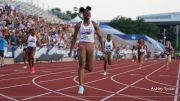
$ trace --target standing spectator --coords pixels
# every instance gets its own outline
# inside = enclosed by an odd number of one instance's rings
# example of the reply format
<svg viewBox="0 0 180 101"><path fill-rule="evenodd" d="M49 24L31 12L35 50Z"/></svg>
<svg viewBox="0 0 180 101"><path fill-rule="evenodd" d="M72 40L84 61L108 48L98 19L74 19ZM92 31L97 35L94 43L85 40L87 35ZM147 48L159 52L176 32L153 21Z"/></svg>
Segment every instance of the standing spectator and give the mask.
<svg viewBox="0 0 180 101"><path fill-rule="evenodd" d="M1 62L0 67L4 66L4 52L7 42L2 34L1 36L0 34L0 64Z"/></svg>

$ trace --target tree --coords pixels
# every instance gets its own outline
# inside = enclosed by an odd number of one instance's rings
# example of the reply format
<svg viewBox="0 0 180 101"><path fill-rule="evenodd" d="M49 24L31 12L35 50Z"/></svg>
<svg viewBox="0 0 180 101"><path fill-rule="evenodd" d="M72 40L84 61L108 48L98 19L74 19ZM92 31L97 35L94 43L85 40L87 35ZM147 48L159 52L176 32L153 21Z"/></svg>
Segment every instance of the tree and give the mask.
<svg viewBox="0 0 180 101"><path fill-rule="evenodd" d="M61 9L59 8L52 8L51 11L54 15L59 15L57 14L61 13Z"/></svg>
<svg viewBox="0 0 180 101"><path fill-rule="evenodd" d="M65 13L60 11L62 10L59 8L55 8L51 9L51 12L55 15L64 20L71 20L71 19L76 17L78 14L79 16L82 15L78 12L78 8L76 7L74 7L74 12L72 12L69 10L68 9Z"/></svg>
<svg viewBox="0 0 180 101"><path fill-rule="evenodd" d="M61 9L59 8L54 8L50 10L52 11L51 12L55 15L61 19L66 20L71 20L71 16L69 16L72 14L70 13L72 12L68 11L65 13L61 12ZM67 12L68 14L66 14ZM69 13L70 15L68 15Z"/></svg>
<svg viewBox="0 0 180 101"><path fill-rule="evenodd" d="M70 16L72 19L76 17L77 15L80 16L81 15L78 11L79 8L75 7L74 8L74 12L68 11L66 11L66 14Z"/></svg>
<svg viewBox="0 0 180 101"><path fill-rule="evenodd" d="M60 8L52 8L51 11L54 12L59 12L60 14L61 10Z"/></svg>
<svg viewBox="0 0 180 101"><path fill-rule="evenodd" d="M158 27L158 26L148 23L144 22L142 19L132 20L131 18L121 17L119 16L115 18L108 24L111 26L125 33L130 34L145 34L155 39L157 39L157 33L158 35L160 31Z"/></svg>
<svg viewBox="0 0 180 101"><path fill-rule="evenodd" d="M66 15L71 15L72 13L72 12L68 10L67 12L66 10Z"/></svg>
<svg viewBox="0 0 180 101"><path fill-rule="evenodd" d="M77 13L78 12L78 8L76 7L72 7L74 8L74 12Z"/></svg>

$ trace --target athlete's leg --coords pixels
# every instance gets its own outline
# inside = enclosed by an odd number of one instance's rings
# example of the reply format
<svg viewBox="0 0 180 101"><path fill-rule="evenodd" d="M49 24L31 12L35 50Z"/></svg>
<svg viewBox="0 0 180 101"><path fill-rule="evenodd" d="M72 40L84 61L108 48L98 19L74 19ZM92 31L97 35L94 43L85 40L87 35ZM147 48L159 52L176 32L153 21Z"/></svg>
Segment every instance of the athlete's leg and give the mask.
<svg viewBox="0 0 180 101"><path fill-rule="evenodd" d="M92 44L90 44L86 46L86 52L87 50L86 56L87 54L86 59L86 67L84 68L87 68L90 73L93 69L94 63L94 45Z"/></svg>
<svg viewBox="0 0 180 101"><path fill-rule="evenodd" d="M78 52L79 56L78 54L79 64L78 74L79 76L79 84L82 85L83 85L84 77L84 70L85 66L86 62L85 64L86 60L86 49L84 45L79 45L79 49Z"/></svg>
<svg viewBox="0 0 180 101"><path fill-rule="evenodd" d="M141 54L140 57L140 65L141 67L144 61L144 54Z"/></svg>
<svg viewBox="0 0 180 101"><path fill-rule="evenodd" d="M35 73L34 62L34 60L35 48L32 48L30 58L31 56L31 73Z"/></svg>
<svg viewBox="0 0 180 101"><path fill-rule="evenodd" d="M35 48L33 48L31 54L31 62L33 68L34 66L34 58L35 52Z"/></svg>
<svg viewBox="0 0 180 101"><path fill-rule="evenodd" d="M84 80L84 71L86 63L85 64L86 60L86 50L85 45L79 45L78 53L79 65L78 73L79 79L79 86L80 84L79 89L78 93L80 94L83 94L84 90L83 84Z"/></svg>
<svg viewBox="0 0 180 101"><path fill-rule="evenodd" d="M107 68L108 58L107 60L108 56L107 58L107 53L105 53L104 56L104 75L106 75Z"/></svg>
<svg viewBox="0 0 180 101"><path fill-rule="evenodd" d="M112 52L108 52L107 57L109 66L110 65L112 64Z"/></svg>
<svg viewBox="0 0 180 101"><path fill-rule="evenodd" d="M24 49L23 52L23 58L24 64L24 68L27 68L26 64L27 56L26 49Z"/></svg>
<svg viewBox="0 0 180 101"><path fill-rule="evenodd" d="M28 47L26 51L28 59L28 64L31 69L31 58L30 54L31 56L31 51L29 47Z"/></svg>

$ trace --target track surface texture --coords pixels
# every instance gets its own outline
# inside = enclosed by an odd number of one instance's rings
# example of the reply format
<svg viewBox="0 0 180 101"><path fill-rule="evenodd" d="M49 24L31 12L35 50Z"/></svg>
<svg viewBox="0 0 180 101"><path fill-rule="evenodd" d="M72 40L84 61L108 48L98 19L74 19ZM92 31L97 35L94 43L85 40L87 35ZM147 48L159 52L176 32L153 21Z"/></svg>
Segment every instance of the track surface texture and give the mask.
<svg viewBox="0 0 180 101"><path fill-rule="evenodd" d="M143 65L139 69L139 64L135 63L130 60L120 60L118 61L114 60L112 65L108 67L108 72L106 76L103 75L103 61L96 61L94 67L93 71L89 73L90 72L85 71L85 77L84 86L85 90L83 95L78 95L78 78L77 74L78 66L78 62L69 62L47 63L39 63L35 64L36 72L35 74L29 74L29 68L25 69L20 64L8 65L0 69L0 101L180 101L180 60L174 60L166 67L166 60L149 60L145 61Z"/></svg>

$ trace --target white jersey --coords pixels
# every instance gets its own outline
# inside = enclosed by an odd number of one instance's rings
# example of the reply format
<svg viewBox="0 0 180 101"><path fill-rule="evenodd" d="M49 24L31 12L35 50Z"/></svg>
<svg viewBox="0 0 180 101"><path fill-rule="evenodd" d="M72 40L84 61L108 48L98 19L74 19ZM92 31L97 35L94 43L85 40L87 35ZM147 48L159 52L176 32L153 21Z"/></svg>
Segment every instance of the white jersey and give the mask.
<svg viewBox="0 0 180 101"><path fill-rule="evenodd" d="M105 42L105 51L108 52L112 51L113 49L113 43L111 39L108 43L107 39Z"/></svg>
<svg viewBox="0 0 180 101"><path fill-rule="evenodd" d="M60 39L59 41L58 39L58 46L63 47L64 45L64 40Z"/></svg>
<svg viewBox="0 0 180 101"><path fill-rule="evenodd" d="M91 20L90 23L88 26L84 26L84 24L82 20L79 32L80 37L79 35L79 42L94 42L95 29Z"/></svg>
<svg viewBox="0 0 180 101"><path fill-rule="evenodd" d="M36 44L37 40L36 36L31 36L31 34L28 38L28 47L36 47Z"/></svg>

